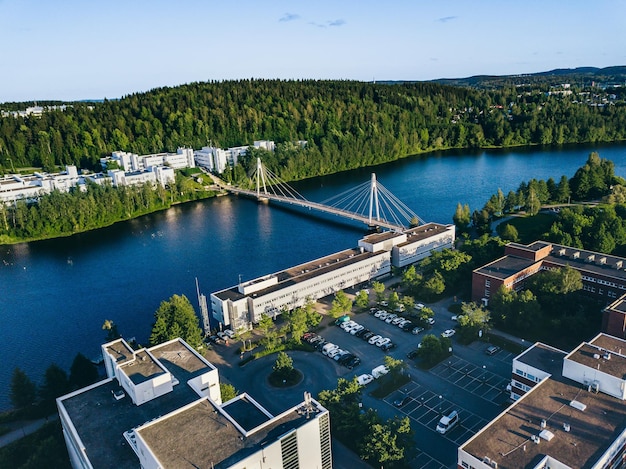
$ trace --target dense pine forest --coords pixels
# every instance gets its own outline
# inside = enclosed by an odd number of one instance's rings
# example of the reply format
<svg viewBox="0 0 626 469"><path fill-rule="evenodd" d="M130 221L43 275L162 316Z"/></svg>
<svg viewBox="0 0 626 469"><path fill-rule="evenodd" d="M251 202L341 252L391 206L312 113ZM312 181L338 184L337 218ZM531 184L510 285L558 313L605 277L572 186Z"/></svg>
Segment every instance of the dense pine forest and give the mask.
<svg viewBox="0 0 626 469"><path fill-rule="evenodd" d="M430 83L377 84L348 81L247 80L191 84L130 95L118 100L89 103L73 103L64 110L47 111L40 117L0 117L0 175L18 168L39 167L51 171L64 164L74 164L83 169L99 169L99 158L119 149L142 154L175 150L179 146L201 147L210 143L221 147L248 144L254 140L267 139L286 144L274 157L266 160L267 166L285 180L293 180L376 164L427 151L454 148L503 147L521 145L619 141L626 139L626 107L622 96L605 92L598 88L574 88L552 92L530 86L514 86L493 90L481 90ZM287 144L297 140L308 140L306 151L296 151Z"/></svg>

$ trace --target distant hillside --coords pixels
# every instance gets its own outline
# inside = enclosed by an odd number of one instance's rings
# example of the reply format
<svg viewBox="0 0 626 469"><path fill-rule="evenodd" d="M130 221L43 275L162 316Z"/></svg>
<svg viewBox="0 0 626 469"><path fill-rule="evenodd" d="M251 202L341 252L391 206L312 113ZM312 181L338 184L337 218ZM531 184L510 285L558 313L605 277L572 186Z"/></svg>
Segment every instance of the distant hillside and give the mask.
<svg viewBox="0 0 626 469"><path fill-rule="evenodd" d="M590 87L592 83L602 85L626 84L626 66L612 66L607 68L581 67L570 69L556 69L549 71L529 74L494 76L488 75L480 75L464 78L437 79L432 82L454 86L470 87L480 89L496 89L506 86L525 85L552 85L566 82Z"/></svg>

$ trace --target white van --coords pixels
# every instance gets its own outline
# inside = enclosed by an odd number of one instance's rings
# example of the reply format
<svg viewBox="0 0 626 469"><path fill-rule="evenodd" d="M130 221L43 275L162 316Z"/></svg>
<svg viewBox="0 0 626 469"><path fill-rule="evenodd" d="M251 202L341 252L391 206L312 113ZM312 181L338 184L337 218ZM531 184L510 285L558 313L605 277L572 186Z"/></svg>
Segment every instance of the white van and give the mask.
<svg viewBox="0 0 626 469"><path fill-rule="evenodd" d="M449 430L455 426L459 421L459 417L458 412L455 410L446 416L442 416L435 430L441 434L445 434Z"/></svg>
<svg viewBox="0 0 626 469"><path fill-rule="evenodd" d="M375 380L382 376L388 373L389 373L389 368L384 365L380 365L378 366L372 370L371 374Z"/></svg>

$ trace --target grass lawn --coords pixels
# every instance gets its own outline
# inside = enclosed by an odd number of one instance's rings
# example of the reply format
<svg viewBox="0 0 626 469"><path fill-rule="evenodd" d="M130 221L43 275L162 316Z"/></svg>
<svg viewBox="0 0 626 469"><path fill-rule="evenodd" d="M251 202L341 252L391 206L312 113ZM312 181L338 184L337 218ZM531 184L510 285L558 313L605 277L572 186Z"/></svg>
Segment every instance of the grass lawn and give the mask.
<svg viewBox="0 0 626 469"><path fill-rule="evenodd" d="M499 235L506 224L511 224L517 229L519 236L519 243L528 244L541 238L544 233L548 232L556 217L554 215L546 213L539 213L535 216L517 217L513 218L507 222L503 223L497 227L497 229Z"/></svg>

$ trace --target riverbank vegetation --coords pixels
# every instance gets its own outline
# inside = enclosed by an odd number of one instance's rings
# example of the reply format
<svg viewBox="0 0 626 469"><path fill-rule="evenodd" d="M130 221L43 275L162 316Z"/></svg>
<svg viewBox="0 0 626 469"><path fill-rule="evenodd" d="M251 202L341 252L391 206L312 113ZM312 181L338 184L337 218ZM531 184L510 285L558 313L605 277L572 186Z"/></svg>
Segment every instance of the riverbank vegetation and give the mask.
<svg viewBox="0 0 626 469"><path fill-rule="evenodd" d="M168 208L174 204L204 198L215 194L204 185L197 182L197 178L178 172L175 184L166 189L159 185L154 186L148 183L140 186L129 186L113 187L109 185L88 184L86 192L78 190L66 193L56 190L47 195L41 196L38 203L29 203L25 200L20 200L11 205L0 204L0 244L6 244L66 236L111 225L117 222L134 218L150 213Z"/></svg>

